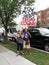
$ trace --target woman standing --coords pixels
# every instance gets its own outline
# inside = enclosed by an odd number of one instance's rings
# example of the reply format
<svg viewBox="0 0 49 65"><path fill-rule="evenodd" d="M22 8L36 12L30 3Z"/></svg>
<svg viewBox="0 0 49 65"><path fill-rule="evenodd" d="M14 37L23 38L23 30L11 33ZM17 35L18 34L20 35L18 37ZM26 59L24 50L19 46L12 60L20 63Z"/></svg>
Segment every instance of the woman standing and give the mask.
<svg viewBox="0 0 49 65"><path fill-rule="evenodd" d="M16 38L17 36L17 55L22 54L23 54L23 37L24 37L21 30L20 29L17 33Z"/></svg>
<svg viewBox="0 0 49 65"><path fill-rule="evenodd" d="M27 52L31 54L30 51L30 39L31 35L28 30L28 29L25 28L24 33L23 31L24 39L24 47L26 51Z"/></svg>

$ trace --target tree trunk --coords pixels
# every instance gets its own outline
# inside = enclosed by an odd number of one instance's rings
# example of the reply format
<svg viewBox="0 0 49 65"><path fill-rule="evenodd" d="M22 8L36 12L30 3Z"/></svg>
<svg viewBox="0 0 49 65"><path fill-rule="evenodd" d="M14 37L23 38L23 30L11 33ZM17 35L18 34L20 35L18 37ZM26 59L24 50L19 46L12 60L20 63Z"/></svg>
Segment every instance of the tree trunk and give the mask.
<svg viewBox="0 0 49 65"><path fill-rule="evenodd" d="M4 40L5 42L3 43L8 43L8 39L7 32L7 26L5 29L5 36Z"/></svg>
<svg viewBox="0 0 49 65"><path fill-rule="evenodd" d="M8 38L7 33L8 23L8 19L6 14L6 18L5 27L5 43L8 43Z"/></svg>

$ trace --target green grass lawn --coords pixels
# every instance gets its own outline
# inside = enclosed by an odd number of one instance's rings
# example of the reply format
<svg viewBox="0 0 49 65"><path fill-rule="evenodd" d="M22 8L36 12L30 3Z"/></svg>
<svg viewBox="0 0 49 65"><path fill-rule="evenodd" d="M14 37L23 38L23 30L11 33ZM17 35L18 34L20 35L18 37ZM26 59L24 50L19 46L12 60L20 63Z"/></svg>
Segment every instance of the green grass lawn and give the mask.
<svg viewBox="0 0 49 65"><path fill-rule="evenodd" d="M31 55L29 54L24 55L26 59L27 59L37 64L38 65L49 65L49 54L44 52L38 51L34 49L31 49L31 53L33 53ZM2 45L11 50L15 52L16 52L16 44L2 44Z"/></svg>

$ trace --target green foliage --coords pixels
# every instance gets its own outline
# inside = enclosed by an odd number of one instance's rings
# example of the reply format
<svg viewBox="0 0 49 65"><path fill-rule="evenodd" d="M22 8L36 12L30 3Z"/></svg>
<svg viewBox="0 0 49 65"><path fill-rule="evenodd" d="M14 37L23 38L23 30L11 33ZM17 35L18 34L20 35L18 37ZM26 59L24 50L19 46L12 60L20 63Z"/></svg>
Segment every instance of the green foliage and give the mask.
<svg viewBox="0 0 49 65"><path fill-rule="evenodd" d="M13 22L9 22L8 25L10 28L16 26L17 24Z"/></svg>
<svg viewBox="0 0 49 65"><path fill-rule="evenodd" d="M39 29L40 25L40 22L37 18L37 26Z"/></svg>
<svg viewBox="0 0 49 65"><path fill-rule="evenodd" d="M5 27L9 22L13 20L14 16L15 18L16 16L20 11L21 5L24 1L22 0L22 2L20 2L17 0L0 0L0 19L2 23L4 26Z"/></svg>
<svg viewBox="0 0 49 65"><path fill-rule="evenodd" d="M30 29L30 30L34 28L36 28L36 26L29 26L28 29Z"/></svg>
<svg viewBox="0 0 49 65"><path fill-rule="evenodd" d="M32 48L30 49L31 55L28 53L24 54L24 57L32 62L36 63L38 65L49 65L49 53L43 52L39 50L36 50ZM18 51L16 49L17 45L13 43L14 44L8 43L10 44L2 44L2 45L11 50L15 52Z"/></svg>
<svg viewBox="0 0 49 65"><path fill-rule="evenodd" d="M31 5L33 1L34 4L35 0L28 0L28 5Z"/></svg>

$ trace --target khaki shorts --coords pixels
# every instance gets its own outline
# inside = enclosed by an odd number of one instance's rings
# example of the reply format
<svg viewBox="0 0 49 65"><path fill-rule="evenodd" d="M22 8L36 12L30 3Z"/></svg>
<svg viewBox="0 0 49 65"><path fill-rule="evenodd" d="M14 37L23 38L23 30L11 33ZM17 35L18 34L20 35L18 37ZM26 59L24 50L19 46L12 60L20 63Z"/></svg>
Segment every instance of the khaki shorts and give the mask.
<svg viewBox="0 0 49 65"><path fill-rule="evenodd" d="M30 44L26 45L25 46L25 42L24 40L23 47L24 48L30 48Z"/></svg>

